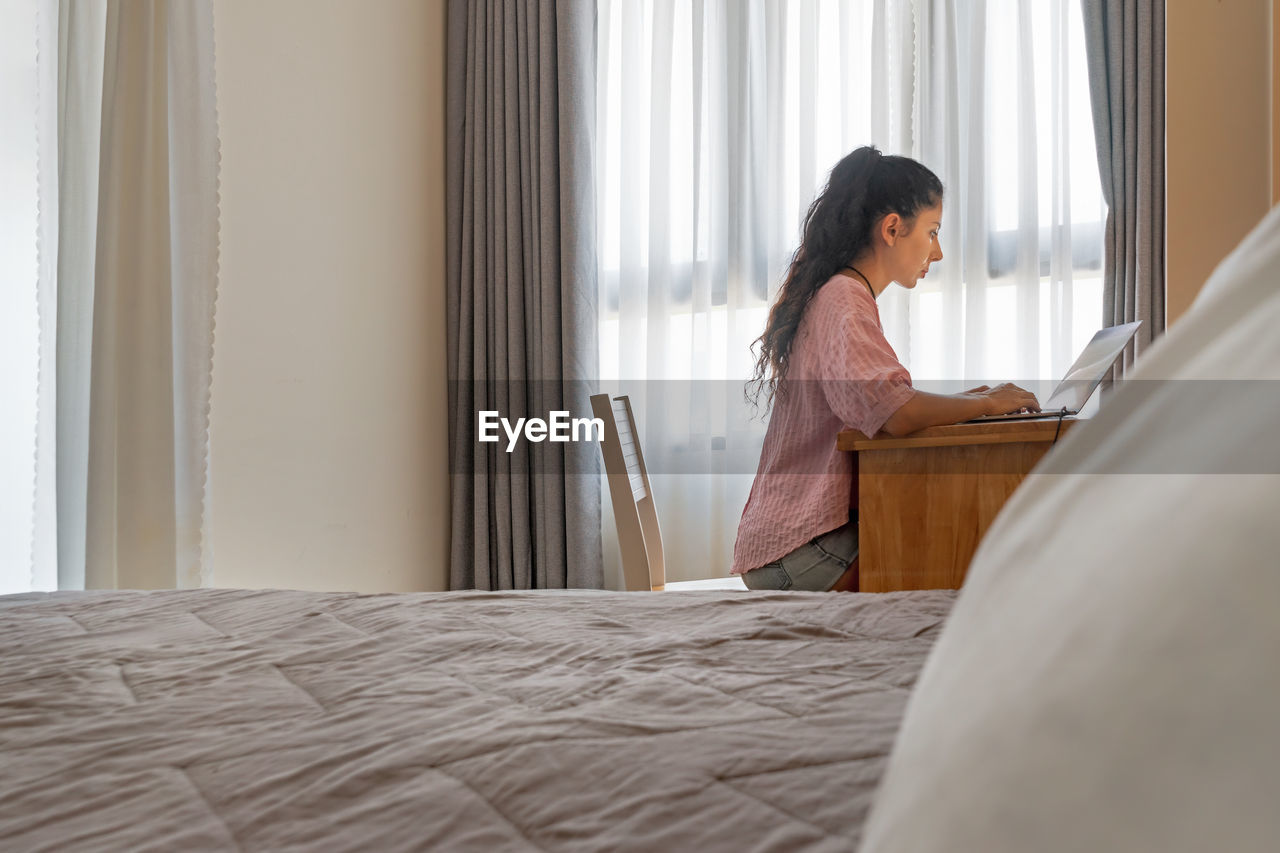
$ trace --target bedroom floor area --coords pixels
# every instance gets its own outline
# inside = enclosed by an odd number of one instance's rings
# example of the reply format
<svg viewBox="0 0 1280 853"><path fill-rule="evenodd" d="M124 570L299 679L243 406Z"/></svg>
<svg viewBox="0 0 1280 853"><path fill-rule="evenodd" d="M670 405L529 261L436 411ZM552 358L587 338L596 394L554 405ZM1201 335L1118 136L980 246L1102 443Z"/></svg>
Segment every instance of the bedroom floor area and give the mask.
<svg viewBox="0 0 1280 853"><path fill-rule="evenodd" d="M664 589L668 591L714 590L727 590L746 591L746 587L738 575L727 577L674 582L666 583Z"/></svg>

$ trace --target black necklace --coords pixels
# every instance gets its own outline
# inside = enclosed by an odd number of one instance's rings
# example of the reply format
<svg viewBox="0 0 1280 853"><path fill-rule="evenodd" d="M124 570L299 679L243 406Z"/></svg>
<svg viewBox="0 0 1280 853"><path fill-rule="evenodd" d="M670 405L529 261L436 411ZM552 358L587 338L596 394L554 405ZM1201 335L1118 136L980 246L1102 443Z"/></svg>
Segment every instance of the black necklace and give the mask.
<svg viewBox="0 0 1280 853"><path fill-rule="evenodd" d="M850 264L844 268L854 273L862 279L867 286L874 300L876 296L875 292L866 276Z"/></svg>

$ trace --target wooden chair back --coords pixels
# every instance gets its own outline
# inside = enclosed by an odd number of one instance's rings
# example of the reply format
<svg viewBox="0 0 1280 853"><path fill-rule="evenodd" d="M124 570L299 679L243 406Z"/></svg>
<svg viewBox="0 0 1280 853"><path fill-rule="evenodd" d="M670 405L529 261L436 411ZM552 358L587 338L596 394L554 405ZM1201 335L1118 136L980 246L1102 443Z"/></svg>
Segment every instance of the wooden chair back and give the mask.
<svg viewBox="0 0 1280 853"><path fill-rule="evenodd" d="M627 395L611 399L608 394L597 394L590 397L594 415L604 423L604 433L601 448L611 496L620 548L624 583L626 590L663 590L665 583L665 566L660 527L631 407Z"/></svg>

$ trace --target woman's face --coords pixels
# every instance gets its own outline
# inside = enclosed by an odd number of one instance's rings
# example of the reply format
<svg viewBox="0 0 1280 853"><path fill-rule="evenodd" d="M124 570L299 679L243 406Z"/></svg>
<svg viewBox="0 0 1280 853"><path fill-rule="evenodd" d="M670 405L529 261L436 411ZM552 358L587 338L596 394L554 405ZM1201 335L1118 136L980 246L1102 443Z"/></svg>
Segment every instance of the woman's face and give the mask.
<svg viewBox="0 0 1280 853"><path fill-rule="evenodd" d="M919 280L927 274L932 264L943 258L938 237L942 219L942 205L940 201L933 207L922 209L913 220L904 220L900 231L890 248L890 252L893 280L908 289L913 288Z"/></svg>

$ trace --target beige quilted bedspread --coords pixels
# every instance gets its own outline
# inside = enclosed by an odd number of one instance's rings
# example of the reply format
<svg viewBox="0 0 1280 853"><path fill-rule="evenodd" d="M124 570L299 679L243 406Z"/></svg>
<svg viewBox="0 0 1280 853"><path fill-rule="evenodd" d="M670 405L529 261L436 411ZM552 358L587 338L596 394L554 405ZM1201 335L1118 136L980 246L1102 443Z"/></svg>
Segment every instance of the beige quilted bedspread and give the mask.
<svg viewBox="0 0 1280 853"><path fill-rule="evenodd" d="M786 593L466 593L366 596L278 591L202 590L147 593L64 593L0 597L0 850L385 849L508 850L848 850L854 847L911 687L954 597L948 591L867 595Z"/></svg>

